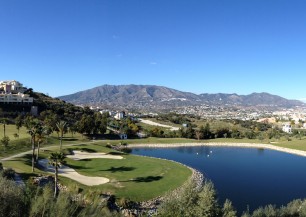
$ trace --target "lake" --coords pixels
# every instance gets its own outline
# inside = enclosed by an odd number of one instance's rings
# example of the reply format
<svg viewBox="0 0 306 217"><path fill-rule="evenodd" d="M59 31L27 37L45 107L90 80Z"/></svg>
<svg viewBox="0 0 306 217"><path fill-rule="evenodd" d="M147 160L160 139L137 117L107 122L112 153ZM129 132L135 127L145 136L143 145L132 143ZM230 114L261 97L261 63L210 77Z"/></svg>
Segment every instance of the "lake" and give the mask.
<svg viewBox="0 0 306 217"><path fill-rule="evenodd" d="M218 193L219 200L222 204L226 198L229 198L239 213L247 209L247 205L251 211L257 208L268 204L285 205L291 200L299 198L306 198L306 158L281 152L271 150L251 148L223 147L217 147L199 146L197 147L157 148L133 148L132 153L139 155L149 156L174 160L194 168L203 173L205 178L209 179L213 182Z"/></svg>

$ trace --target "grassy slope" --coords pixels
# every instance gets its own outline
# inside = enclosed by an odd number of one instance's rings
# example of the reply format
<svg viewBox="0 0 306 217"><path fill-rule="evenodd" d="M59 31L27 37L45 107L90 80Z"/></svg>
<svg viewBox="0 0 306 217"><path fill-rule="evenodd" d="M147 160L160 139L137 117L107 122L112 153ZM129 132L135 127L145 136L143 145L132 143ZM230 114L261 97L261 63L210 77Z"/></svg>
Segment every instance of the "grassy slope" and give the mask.
<svg viewBox="0 0 306 217"><path fill-rule="evenodd" d="M60 178L61 181L68 186L75 186L84 190L84 193L90 194L90 192L101 193L105 193L110 192L120 198L128 198L132 200L139 201L147 200L161 195L182 185L191 175L191 170L184 166L177 163L164 160L125 154L124 155L122 160L104 159L94 159L75 161L67 158L66 160L68 165L80 173L87 176L96 176L107 177L112 181L108 184L90 187L82 185L72 180L65 178ZM30 162L31 156L27 154L27 156L9 161L4 162L4 166L13 168L27 177L32 176ZM92 144L90 145L83 145L70 147L72 150L81 149L89 150L95 152L102 152L117 155L122 153L115 152L111 149L99 144ZM45 159L48 155L55 147L50 147L47 151L42 152L41 157ZM36 168L35 173L42 174L46 174L42 171Z"/></svg>
<svg viewBox="0 0 306 217"><path fill-rule="evenodd" d="M294 139L291 141L281 141L278 143L274 144L272 144L276 146L283 147L293 149L299 150L306 151L306 138L304 137L300 139Z"/></svg>

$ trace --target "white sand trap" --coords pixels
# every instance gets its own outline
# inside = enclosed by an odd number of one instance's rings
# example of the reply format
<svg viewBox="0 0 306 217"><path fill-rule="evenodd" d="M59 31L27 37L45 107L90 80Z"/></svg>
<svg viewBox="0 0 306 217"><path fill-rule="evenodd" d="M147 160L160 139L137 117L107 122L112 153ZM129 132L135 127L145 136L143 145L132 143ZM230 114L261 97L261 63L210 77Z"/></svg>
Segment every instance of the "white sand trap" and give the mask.
<svg viewBox="0 0 306 217"><path fill-rule="evenodd" d="M122 156L112 155L104 153L92 153L81 151L77 151L75 150L73 151L74 155L66 155L66 157L67 157L74 160L91 159L95 158L99 158L114 159L123 159L123 157Z"/></svg>
<svg viewBox="0 0 306 217"><path fill-rule="evenodd" d="M59 175L62 176L72 179L82 184L89 186L99 185L104 184L109 182L109 179L102 177L91 177L82 175L78 173L73 169L67 166L63 166L59 168ZM51 173L54 173L54 167L50 165L48 159L41 159L43 160L39 160L38 163L39 164L45 168L45 170Z"/></svg>

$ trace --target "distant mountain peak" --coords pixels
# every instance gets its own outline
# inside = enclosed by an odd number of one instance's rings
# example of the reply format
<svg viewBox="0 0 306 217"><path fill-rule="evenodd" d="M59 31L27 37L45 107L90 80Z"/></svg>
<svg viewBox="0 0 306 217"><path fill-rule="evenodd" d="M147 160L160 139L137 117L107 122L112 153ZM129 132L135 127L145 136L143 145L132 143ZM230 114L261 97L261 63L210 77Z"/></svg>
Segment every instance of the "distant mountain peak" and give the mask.
<svg viewBox="0 0 306 217"><path fill-rule="evenodd" d="M185 92L161 86L153 85L137 85L133 84L127 85L106 85L108 84L64 96L58 97L61 99L75 104L90 105L94 105L129 108L153 110L174 108L182 106L188 106L205 104L212 105L225 105L229 106L233 105L246 106L260 106L285 108L289 108L297 106L306 106L303 102L296 100L289 100L282 97L263 92L259 93L255 92L248 95L239 95L235 93L229 94L222 93L212 94L204 93L199 95L187 92Z"/></svg>

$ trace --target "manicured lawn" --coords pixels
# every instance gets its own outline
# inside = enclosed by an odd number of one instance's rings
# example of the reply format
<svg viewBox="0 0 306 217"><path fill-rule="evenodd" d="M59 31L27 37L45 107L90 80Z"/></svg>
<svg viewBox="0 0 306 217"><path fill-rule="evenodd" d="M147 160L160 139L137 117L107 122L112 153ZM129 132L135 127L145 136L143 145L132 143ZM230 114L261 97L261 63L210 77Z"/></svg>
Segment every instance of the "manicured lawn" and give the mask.
<svg viewBox="0 0 306 217"><path fill-rule="evenodd" d="M10 139L12 141L16 140L16 137L15 139L14 134L18 134L18 130L17 130L15 125L6 125L6 137L7 135ZM21 127L19 130L19 139L28 138L30 137L25 127ZM0 124L0 137L1 139L4 135L4 133L3 129L4 125L2 124Z"/></svg>
<svg viewBox="0 0 306 217"><path fill-rule="evenodd" d="M272 144L276 146L283 147L293 149L299 150L306 151L306 138L304 137L300 140L301 139L297 139L295 138L291 140L293 141L282 141L278 143L274 144Z"/></svg>
<svg viewBox="0 0 306 217"><path fill-rule="evenodd" d="M117 152L98 144L93 144L89 145L85 145L65 147L65 150L69 148L73 150L80 149L91 152L102 152L116 155L120 154L125 158L120 160L106 159L92 159L76 161L66 158L67 165L73 168L81 174L88 176L98 176L105 177L111 180L110 183L102 185L90 187L82 185L72 180L60 177L60 180L66 185L70 187L82 189L85 194L97 193L97 194L110 192L120 198L127 198L136 201L144 201L164 194L181 186L191 175L191 170L180 164L170 161L132 155ZM4 166L13 168L27 177L32 175L31 173L30 154L22 158L16 159L10 161L4 162ZM41 153L41 158L46 158L55 147L49 147L48 150ZM35 173L44 174L44 172L36 168Z"/></svg>
<svg viewBox="0 0 306 217"><path fill-rule="evenodd" d="M5 149L0 143L0 157L4 157L13 155L22 152L26 151L31 150L31 145L30 136L27 132L26 128L24 127L20 128L19 138L15 138L14 135L17 131L15 125L6 125L6 135L10 137L9 146ZM82 135L77 133L72 136L71 134L65 134L63 140L63 145L72 144L78 144L82 142L86 142L90 141L85 137L82 137ZM59 146L59 142L57 134L55 132L49 136L45 137L41 144L41 147L54 146ZM0 140L3 136L3 125L0 125Z"/></svg>

